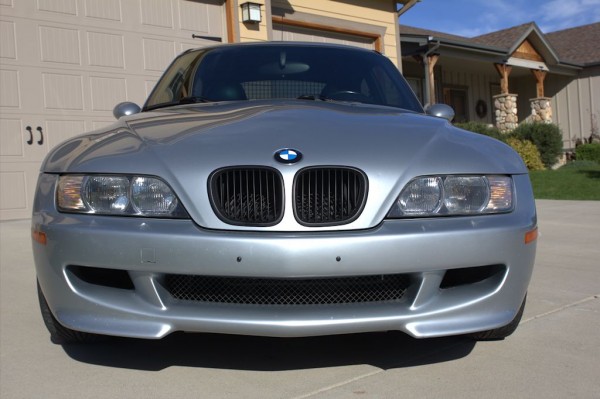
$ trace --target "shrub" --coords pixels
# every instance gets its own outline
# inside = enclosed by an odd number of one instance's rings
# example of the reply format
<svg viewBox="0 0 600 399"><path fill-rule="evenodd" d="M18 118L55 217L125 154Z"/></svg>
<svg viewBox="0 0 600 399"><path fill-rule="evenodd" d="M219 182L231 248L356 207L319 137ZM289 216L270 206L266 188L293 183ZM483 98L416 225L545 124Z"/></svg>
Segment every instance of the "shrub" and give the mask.
<svg viewBox="0 0 600 399"><path fill-rule="evenodd" d="M600 163L600 143L593 143L591 144L587 144L581 145L576 148L576 160L581 161L592 161Z"/></svg>
<svg viewBox="0 0 600 399"><path fill-rule="evenodd" d="M521 140L529 140L536 146L540 154L541 159L546 168L551 168L557 161L559 156L562 152L563 143L561 129L555 124L533 123L522 123L510 135L511 137L515 137Z"/></svg>
<svg viewBox="0 0 600 399"><path fill-rule="evenodd" d="M527 140L521 140L514 137L509 137L506 141L514 150L518 152L521 157L529 170L543 170L545 169L541 159L540 154L537 148L531 141Z"/></svg>
<svg viewBox="0 0 600 399"><path fill-rule="evenodd" d="M488 125L483 123L470 121L471 122L460 123L456 123L455 126L462 129L481 134L503 141L506 137L495 127L491 127Z"/></svg>

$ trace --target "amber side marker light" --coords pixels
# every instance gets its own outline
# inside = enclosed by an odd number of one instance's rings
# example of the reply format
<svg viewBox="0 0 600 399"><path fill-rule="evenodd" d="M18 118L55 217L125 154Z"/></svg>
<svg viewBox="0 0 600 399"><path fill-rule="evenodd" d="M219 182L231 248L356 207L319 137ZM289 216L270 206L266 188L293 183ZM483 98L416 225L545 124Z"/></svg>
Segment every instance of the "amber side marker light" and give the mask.
<svg viewBox="0 0 600 399"><path fill-rule="evenodd" d="M46 245L47 243L47 238L46 233L36 230L32 230L32 236L33 240L43 245Z"/></svg>
<svg viewBox="0 0 600 399"><path fill-rule="evenodd" d="M534 241L538 238L538 229L536 226L536 228L532 230L525 233L525 239L524 237L525 244L528 244Z"/></svg>

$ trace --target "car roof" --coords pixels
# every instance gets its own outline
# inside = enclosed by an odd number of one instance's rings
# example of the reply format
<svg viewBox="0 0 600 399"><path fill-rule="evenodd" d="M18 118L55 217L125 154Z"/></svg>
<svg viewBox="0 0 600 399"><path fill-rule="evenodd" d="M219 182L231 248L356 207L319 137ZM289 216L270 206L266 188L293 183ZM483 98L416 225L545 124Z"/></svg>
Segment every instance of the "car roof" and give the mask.
<svg viewBox="0 0 600 399"><path fill-rule="evenodd" d="M377 53L380 54L378 51L349 45L329 43L320 43L296 41L265 41L261 42L228 43L210 46L190 49L181 54L197 51L209 51L221 49L230 49L252 47L268 47L272 46L277 47L281 46L290 47L312 47L321 48L342 49L351 50L359 52Z"/></svg>

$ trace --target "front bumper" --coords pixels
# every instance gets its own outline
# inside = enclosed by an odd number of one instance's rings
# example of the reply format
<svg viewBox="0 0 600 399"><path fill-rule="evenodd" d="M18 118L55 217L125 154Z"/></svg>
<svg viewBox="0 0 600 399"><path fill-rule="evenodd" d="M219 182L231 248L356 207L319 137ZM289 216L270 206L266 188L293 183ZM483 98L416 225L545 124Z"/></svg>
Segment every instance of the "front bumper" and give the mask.
<svg viewBox="0 0 600 399"><path fill-rule="evenodd" d="M206 332L289 337L394 330L403 331L415 337L429 337L460 334L497 328L510 322L518 310L525 295L532 271L535 255L535 243L524 244L524 235L536 226L535 207L526 176L515 176L516 191L519 195L515 212L503 215L386 221L373 229L349 232L284 233L216 231L203 229L188 220L168 220L61 214L53 210L54 175L41 175L34 208L33 229L47 234L46 246L34 241L33 249L39 283L51 309L60 323L74 330L110 335L146 338L161 338L175 331ZM392 303L369 303L334 305L293 306L247 305L182 301L174 299L162 284L165 274L286 278L380 275L410 274L411 283L403 300ZM72 265L127 271L133 283L132 289L114 288L82 281L67 270ZM447 270L501 264L505 271L479 282L441 289L440 284Z"/></svg>

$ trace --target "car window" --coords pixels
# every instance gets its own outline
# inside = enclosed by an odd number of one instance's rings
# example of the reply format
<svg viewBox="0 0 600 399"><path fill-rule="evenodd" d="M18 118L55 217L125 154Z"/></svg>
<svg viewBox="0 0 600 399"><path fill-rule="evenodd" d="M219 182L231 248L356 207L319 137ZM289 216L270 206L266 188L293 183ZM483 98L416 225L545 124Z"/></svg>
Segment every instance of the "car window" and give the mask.
<svg viewBox="0 0 600 399"><path fill-rule="evenodd" d="M420 104L394 65L386 58L378 53L350 48L325 46L279 45L268 44L263 46L223 46L200 52L192 52L178 58L160 80L145 106L146 109L178 103L187 98L203 101L234 101L280 99L295 99L355 102L397 107L422 112Z"/></svg>
<svg viewBox="0 0 600 399"><path fill-rule="evenodd" d="M183 98L189 96L188 89L194 66L204 53L201 52L187 53L175 59L156 85L147 102L145 107L150 107L162 104L167 104L178 103Z"/></svg>

